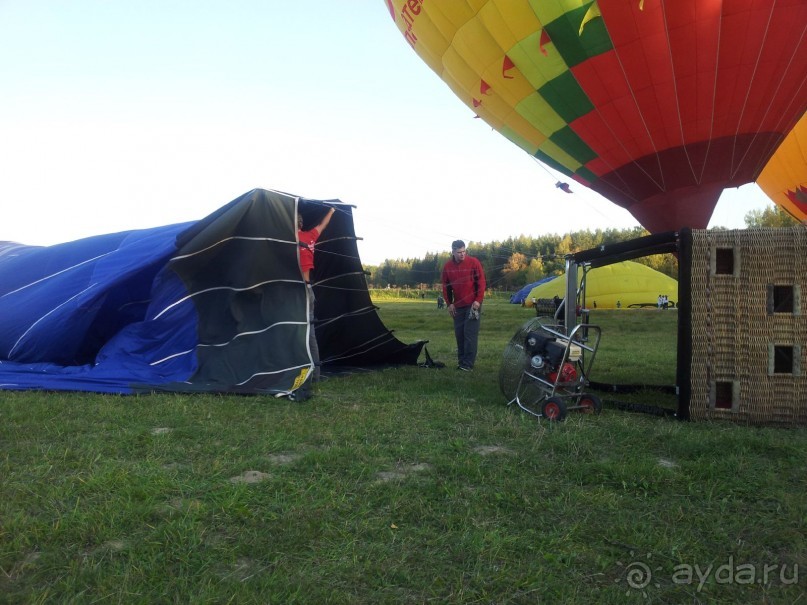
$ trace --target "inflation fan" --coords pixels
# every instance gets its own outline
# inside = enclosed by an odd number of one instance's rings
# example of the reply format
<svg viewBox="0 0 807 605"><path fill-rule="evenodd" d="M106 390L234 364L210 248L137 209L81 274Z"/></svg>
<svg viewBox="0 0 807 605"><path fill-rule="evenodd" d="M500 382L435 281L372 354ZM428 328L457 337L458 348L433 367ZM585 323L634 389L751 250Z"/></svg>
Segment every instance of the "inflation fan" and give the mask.
<svg viewBox="0 0 807 605"><path fill-rule="evenodd" d="M551 318L535 317L522 325L511 338L504 351L499 377L500 389L508 400L508 405L515 403L524 411L532 415L556 421L564 420L569 410L580 410L587 413L600 414L603 402L596 396L583 391L589 384L588 378L599 343L601 331L598 326L585 323L577 324L567 336L562 325L557 324Z"/></svg>

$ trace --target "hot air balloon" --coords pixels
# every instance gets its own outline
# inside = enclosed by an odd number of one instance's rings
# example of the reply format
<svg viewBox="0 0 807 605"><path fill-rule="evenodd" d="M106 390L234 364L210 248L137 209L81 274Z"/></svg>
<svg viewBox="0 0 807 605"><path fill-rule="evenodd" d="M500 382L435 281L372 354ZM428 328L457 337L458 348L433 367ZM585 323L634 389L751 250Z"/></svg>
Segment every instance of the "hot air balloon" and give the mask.
<svg viewBox="0 0 807 605"><path fill-rule="evenodd" d="M797 220L803 222L807 221L807 114L805 114L785 139L768 162L757 180L757 184L772 200Z"/></svg>
<svg viewBox="0 0 807 605"><path fill-rule="evenodd" d="M540 161L624 207L650 232L706 227L723 189L753 182L807 108L807 0L385 0L393 18L408 44L477 116Z"/></svg>

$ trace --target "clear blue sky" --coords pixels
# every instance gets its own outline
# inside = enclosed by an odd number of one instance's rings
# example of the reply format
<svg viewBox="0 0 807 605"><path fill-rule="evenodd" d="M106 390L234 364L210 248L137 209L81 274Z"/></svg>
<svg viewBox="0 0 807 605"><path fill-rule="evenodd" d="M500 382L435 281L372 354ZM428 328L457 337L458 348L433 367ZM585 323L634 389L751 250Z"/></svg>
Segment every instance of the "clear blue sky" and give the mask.
<svg viewBox="0 0 807 605"><path fill-rule="evenodd" d="M353 205L362 261L375 264L386 258L405 258L448 249L452 239L487 242L512 236L638 225L628 213L572 181L573 196L555 189L556 176L478 119L413 52L393 24L384 0L276 0L222 1L0 0L0 240L45 245L106 233L200 219L246 191L262 186L312 198L338 198ZM745 213L771 204L755 184L724 192L711 224L742 228Z"/></svg>

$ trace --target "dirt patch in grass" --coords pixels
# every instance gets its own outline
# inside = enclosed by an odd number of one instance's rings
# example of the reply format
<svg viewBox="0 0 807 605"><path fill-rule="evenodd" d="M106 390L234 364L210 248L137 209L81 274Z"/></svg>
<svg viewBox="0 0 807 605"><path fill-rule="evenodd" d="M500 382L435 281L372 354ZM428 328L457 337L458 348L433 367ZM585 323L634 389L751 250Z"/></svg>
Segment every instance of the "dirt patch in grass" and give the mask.
<svg viewBox="0 0 807 605"><path fill-rule="evenodd" d="M418 464L398 465L395 470L378 472L376 475L378 481L383 482L406 479L410 474L426 471L432 467L426 463L416 463Z"/></svg>
<svg viewBox="0 0 807 605"><path fill-rule="evenodd" d="M256 575L268 568L260 566L256 561L246 557L239 557L232 565L225 567L220 567L216 573L221 577L227 579L234 579L240 582L245 582Z"/></svg>
<svg viewBox="0 0 807 605"><path fill-rule="evenodd" d="M289 464L297 460L301 457L301 454L296 453L292 452L279 452L268 456L267 459L271 464L280 466Z"/></svg>
<svg viewBox="0 0 807 605"><path fill-rule="evenodd" d="M85 550L82 554L84 558L103 556L108 553L117 553L122 552L128 548L128 546L126 542L122 540L109 540L91 549Z"/></svg>
<svg viewBox="0 0 807 605"><path fill-rule="evenodd" d="M233 483L244 483L251 484L260 482L268 479L272 475L259 471L253 470L249 470L237 476L232 477L228 480Z"/></svg>
<svg viewBox="0 0 807 605"><path fill-rule="evenodd" d="M473 451L478 454L484 456L496 454L513 455L517 452L509 448L501 446L488 446L484 445L475 447Z"/></svg>
<svg viewBox="0 0 807 605"><path fill-rule="evenodd" d="M167 471L176 471L183 470L189 468L189 465L185 463L175 462L170 462L162 465L162 468Z"/></svg>

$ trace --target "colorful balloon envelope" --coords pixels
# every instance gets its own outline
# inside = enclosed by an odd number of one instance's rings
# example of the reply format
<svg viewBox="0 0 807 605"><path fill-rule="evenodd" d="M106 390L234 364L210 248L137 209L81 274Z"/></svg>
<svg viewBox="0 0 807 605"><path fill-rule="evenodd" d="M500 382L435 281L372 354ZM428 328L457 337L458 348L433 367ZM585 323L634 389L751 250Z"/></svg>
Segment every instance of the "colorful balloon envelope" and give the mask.
<svg viewBox="0 0 807 605"><path fill-rule="evenodd" d="M798 221L803 222L807 221L807 114L805 114L785 139L771 158L757 180L758 185L771 199Z"/></svg>
<svg viewBox="0 0 807 605"><path fill-rule="evenodd" d="M650 232L706 227L723 189L753 182L807 108L807 0L386 0L392 17L409 45L482 120L536 158L626 209Z"/></svg>

